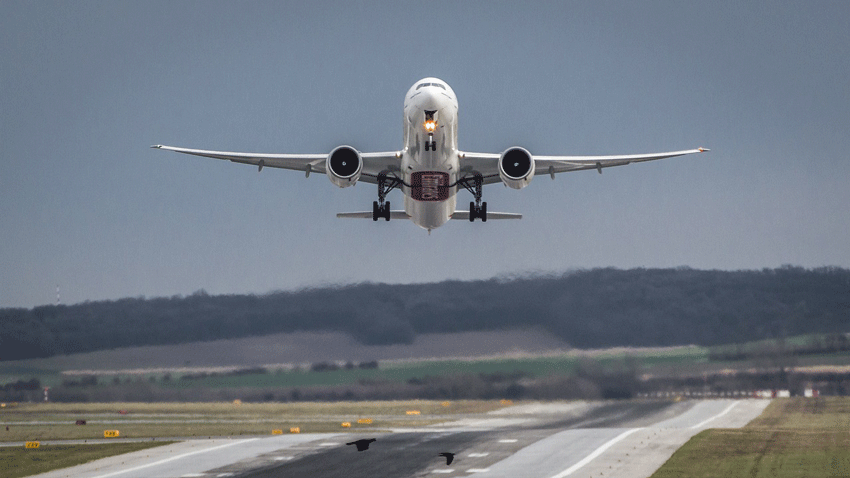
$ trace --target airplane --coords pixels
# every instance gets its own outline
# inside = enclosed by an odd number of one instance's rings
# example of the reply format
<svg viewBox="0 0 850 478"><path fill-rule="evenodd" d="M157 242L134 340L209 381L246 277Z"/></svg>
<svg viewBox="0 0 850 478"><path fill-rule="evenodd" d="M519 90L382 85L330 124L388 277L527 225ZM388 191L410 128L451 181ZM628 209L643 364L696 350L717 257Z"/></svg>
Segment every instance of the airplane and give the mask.
<svg viewBox="0 0 850 478"><path fill-rule="evenodd" d="M312 172L324 173L334 185L343 188L355 185L359 181L378 185L378 200L373 202L372 211L339 213L338 218L370 218L374 220L408 219L429 232L451 220L481 221L522 218L521 214L487 211L487 202L482 202L483 185L501 183L513 189L521 189L529 185L534 176L547 174L553 179L557 173L595 169L601 174L604 168L710 151L704 148L660 153L605 156L548 156L532 155L527 149L517 146L511 147L500 153L467 152L458 149L458 100L448 83L430 76L414 83L405 96L403 112L403 150L381 152L362 152L349 145L338 146L328 154L261 154L204 150L158 145L153 148L253 165L261 172L264 166L302 171L309 177ZM397 188L404 193L404 210L391 210L386 194ZM470 192L473 197L468 210L456 210L457 194L462 188Z"/></svg>

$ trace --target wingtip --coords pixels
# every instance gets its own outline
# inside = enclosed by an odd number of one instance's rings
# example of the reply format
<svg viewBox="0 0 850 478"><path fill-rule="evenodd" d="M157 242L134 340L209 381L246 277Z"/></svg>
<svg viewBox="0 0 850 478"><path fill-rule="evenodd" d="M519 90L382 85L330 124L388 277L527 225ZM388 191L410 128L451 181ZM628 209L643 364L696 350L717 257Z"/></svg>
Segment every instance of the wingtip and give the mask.
<svg viewBox="0 0 850 478"><path fill-rule="evenodd" d="M698 147L699 152L708 152L711 150L707 148L700 147L699 149Z"/></svg>
<svg viewBox="0 0 850 478"><path fill-rule="evenodd" d="M162 145L152 145L151 148L156 149L160 149L164 146Z"/></svg>

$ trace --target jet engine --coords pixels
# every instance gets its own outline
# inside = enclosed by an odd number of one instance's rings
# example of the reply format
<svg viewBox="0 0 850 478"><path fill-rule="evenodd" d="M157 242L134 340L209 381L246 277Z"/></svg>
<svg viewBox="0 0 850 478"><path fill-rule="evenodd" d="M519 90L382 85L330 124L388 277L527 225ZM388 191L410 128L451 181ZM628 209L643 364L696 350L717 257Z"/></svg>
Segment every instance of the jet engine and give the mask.
<svg viewBox="0 0 850 478"><path fill-rule="evenodd" d="M363 164L362 158L359 152L352 147L343 145L336 148L328 155L326 162L326 173L332 183L341 188L347 187L355 184L361 175Z"/></svg>
<svg viewBox="0 0 850 478"><path fill-rule="evenodd" d="M507 186L516 189L521 189L527 186L532 179L535 173L535 164L532 156L526 149L519 147L512 147L503 152L499 159L498 165L500 178Z"/></svg>

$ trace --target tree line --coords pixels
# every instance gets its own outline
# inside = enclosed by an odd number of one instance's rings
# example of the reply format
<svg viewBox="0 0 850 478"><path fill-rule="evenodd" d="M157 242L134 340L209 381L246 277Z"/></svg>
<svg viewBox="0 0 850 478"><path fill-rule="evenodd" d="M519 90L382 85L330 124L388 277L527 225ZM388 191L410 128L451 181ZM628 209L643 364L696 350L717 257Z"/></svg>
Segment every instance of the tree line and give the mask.
<svg viewBox="0 0 850 478"><path fill-rule="evenodd" d="M301 331L342 331L365 344L411 343L418 334L541 327L577 348L619 346L716 345L812 333L850 333L850 270L834 267L810 269L787 266L774 269L739 271L697 270L688 268L623 270L608 268L575 271L559 275L402 285L368 283L254 295L210 295L201 290L191 295L147 299L143 297L65 305L0 309L0 360L14 360L133 346L173 344Z"/></svg>

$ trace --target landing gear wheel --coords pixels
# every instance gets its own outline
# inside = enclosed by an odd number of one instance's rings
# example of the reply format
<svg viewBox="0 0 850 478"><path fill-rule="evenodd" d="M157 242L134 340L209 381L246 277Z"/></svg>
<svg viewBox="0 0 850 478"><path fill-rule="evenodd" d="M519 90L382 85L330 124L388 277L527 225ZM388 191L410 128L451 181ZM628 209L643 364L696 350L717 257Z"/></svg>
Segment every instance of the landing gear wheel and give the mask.
<svg viewBox="0 0 850 478"><path fill-rule="evenodd" d="M480 218L483 222L487 222L487 203L481 201L482 196L483 178L480 174L477 174L471 178L464 178L458 181L458 183L473 194L475 201L470 202L469 211L469 221L473 223L476 218Z"/></svg>
<svg viewBox="0 0 850 478"><path fill-rule="evenodd" d="M388 222L391 218L390 202L385 200L387 194L394 189L401 186L404 183L397 177L387 177L385 173L380 173L377 178L378 182L378 192L379 200L373 202L373 212L372 216L374 222L380 218L384 218Z"/></svg>

